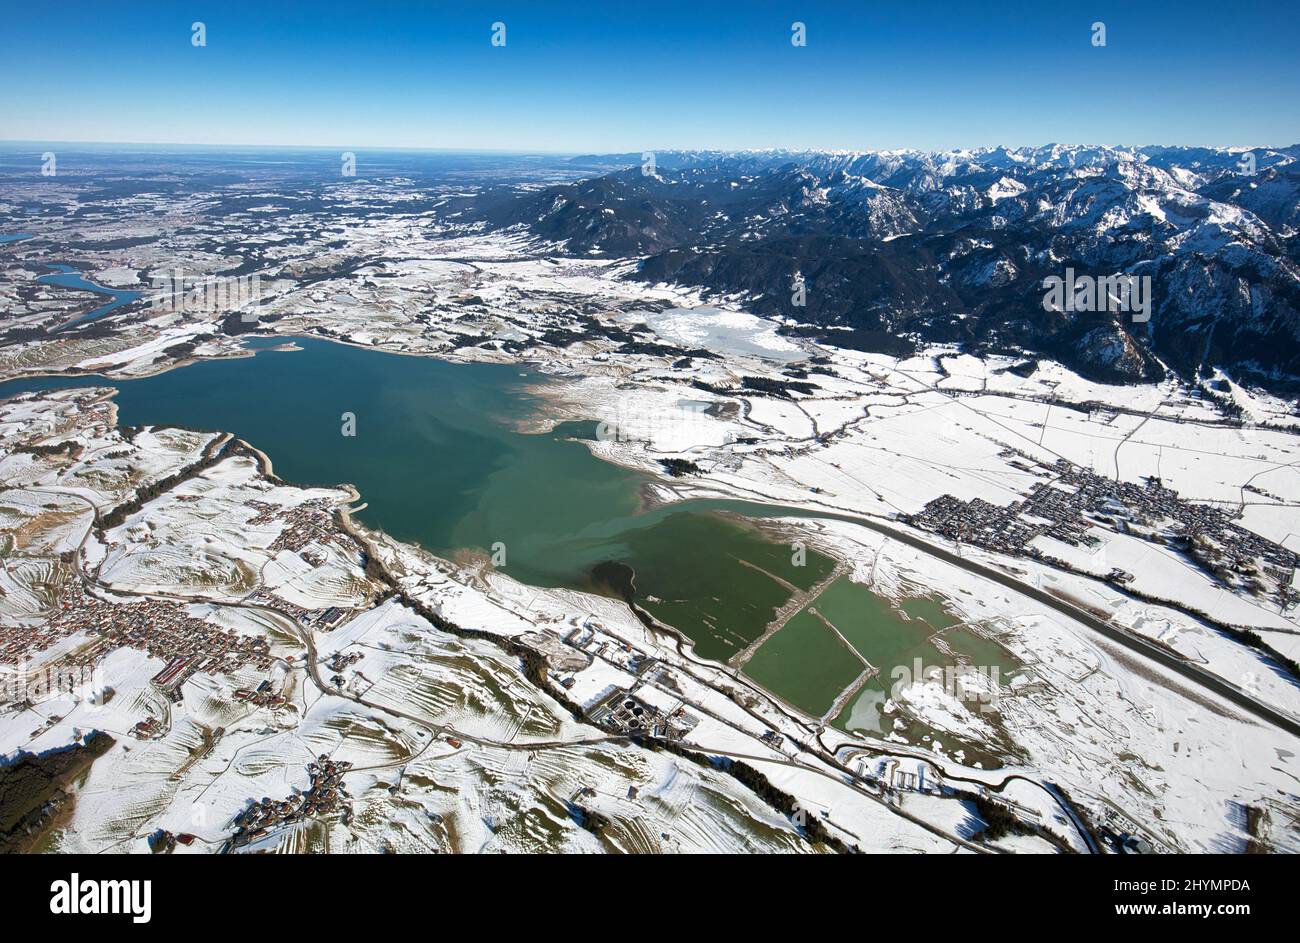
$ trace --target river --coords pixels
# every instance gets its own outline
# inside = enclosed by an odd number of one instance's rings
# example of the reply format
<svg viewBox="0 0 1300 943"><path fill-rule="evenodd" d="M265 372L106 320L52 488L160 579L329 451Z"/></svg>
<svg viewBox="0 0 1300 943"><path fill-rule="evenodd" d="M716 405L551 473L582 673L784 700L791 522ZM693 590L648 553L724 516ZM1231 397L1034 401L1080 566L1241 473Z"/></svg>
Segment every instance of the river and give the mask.
<svg viewBox="0 0 1300 943"><path fill-rule="evenodd" d="M62 264L50 264L55 271L37 278L38 282L109 296L110 300L86 313L66 322L62 327L68 327L98 319L117 309L133 302L142 296L140 292L131 290L108 288L87 280L77 268Z"/></svg>

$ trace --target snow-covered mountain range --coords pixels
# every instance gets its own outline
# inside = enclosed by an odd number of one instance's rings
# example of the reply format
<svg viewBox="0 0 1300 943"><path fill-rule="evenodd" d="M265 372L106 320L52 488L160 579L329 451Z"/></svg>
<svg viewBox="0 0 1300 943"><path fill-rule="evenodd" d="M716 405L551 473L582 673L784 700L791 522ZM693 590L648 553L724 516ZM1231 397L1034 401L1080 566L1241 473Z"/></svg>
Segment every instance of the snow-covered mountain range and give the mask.
<svg viewBox="0 0 1300 943"><path fill-rule="evenodd" d="M814 151L664 152L604 157L627 168L553 187L500 188L475 199L470 212L494 226L526 225L538 237L561 242L574 255L639 257L638 278L704 286L720 293L743 293L756 312L797 320L801 329L849 346L902 351L918 341L958 342L971 349L1050 355L1097 379L1128 381L1154 378L1171 369L1193 379L1223 369L1238 379L1280 389L1300 387L1299 147L1272 148L1052 146L930 152L911 151L845 152ZM1081 276L1133 275L1152 279L1149 321L1114 312L1046 311L1044 278L1062 277L1069 269ZM805 285L801 305L795 302L798 279Z"/></svg>

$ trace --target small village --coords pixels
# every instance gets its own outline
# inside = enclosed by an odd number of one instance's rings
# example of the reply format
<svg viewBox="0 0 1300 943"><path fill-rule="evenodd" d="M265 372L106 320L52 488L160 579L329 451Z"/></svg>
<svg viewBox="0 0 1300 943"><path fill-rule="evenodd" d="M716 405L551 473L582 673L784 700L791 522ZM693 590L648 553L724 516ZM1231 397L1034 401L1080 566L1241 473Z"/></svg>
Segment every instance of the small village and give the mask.
<svg viewBox="0 0 1300 943"><path fill-rule="evenodd" d="M66 589L52 617L36 627L0 627L0 664L18 664L63 639L82 632L96 640L63 658L68 666L93 666L107 653L123 645L139 649L169 663L155 680L156 686L169 689L178 685L195 670L225 675L250 666L265 671L273 661L266 638L243 635L189 615L180 603L151 599L112 604L88 594L78 581Z"/></svg>
<svg viewBox="0 0 1300 943"><path fill-rule="evenodd" d="M234 819L235 831L230 843L232 847L238 847L261 838L274 828L293 824L315 816L322 816L342 811L346 820L351 805L342 779L353 764L345 761L335 761L323 754L306 767L311 782L305 791L292 793L286 800L276 800L266 797L254 802Z"/></svg>
<svg viewBox="0 0 1300 943"><path fill-rule="evenodd" d="M355 539L339 528L335 519L333 504L327 498L316 498L286 508L255 500L244 502L260 513L248 522L250 526L262 525L279 520L285 524L268 549L273 554L286 550L299 554L312 543L335 545L353 556L361 555L362 549Z"/></svg>
<svg viewBox="0 0 1300 943"><path fill-rule="evenodd" d="M948 493L929 502L920 513L903 518L904 522L955 541L1014 556L1042 556L1030 543L1040 536L1049 536L1072 546L1095 545L1098 539L1087 531L1097 525L1147 540L1174 545L1188 553L1208 573L1218 581L1258 595L1271 596L1286 607L1297 599L1290 584L1300 558L1295 552L1241 527L1217 506L1187 501L1152 476L1142 484L1113 480L1060 459L1052 469L1057 474L1052 482L1038 482L1023 500L1003 507L976 497L965 502ZM1121 584L1131 581L1131 574L1113 570L1108 576Z"/></svg>

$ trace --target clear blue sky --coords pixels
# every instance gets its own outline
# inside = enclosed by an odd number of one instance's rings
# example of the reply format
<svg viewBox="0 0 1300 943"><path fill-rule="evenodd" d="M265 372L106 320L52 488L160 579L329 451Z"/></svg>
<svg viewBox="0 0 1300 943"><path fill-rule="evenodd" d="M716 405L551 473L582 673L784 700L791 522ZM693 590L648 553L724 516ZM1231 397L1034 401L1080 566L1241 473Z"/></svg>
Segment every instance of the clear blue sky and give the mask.
<svg viewBox="0 0 1300 943"><path fill-rule="evenodd" d="M1279 145L1300 142L1300 16L1291 2L1181 0L1168 3L980 2L688 2L665 0L503 3L362 0L304 3L233 0L97 2L9 2L0 21L0 139L545 150L562 152L627 151L681 147L943 148L1000 144L1081 143ZM808 45L794 49L788 38L792 21L806 22ZM1090 25L1098 19L1107 25L1107 47L1092 47ZM507 24L505 49L489 44L492 22ZM191 46L191 22L207 26L207 47Z"/></svg>

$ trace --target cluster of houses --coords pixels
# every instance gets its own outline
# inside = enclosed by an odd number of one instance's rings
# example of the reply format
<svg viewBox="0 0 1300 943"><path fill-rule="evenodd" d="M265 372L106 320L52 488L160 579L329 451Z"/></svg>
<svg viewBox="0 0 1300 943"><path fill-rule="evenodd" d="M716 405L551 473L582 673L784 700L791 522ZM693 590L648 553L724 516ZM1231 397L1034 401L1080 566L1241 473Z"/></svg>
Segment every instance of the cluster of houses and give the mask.
<svg viewBox="0 0 1300 943"><path fill-rule="evenodd" d="M1219 506L1188 501L1153 476L1139 484L1105 477L1060 459L1053 468L1056 477L1050 482L1039 482L1023 500L1003 507L977 498L966 502L948 494L930 501L920 513L903 518L905 522L956 541L1011 555L1040 555L1029 543L1044 534L1074 546L1097 541L1087 533L1090 527L1101 526L1148 540L1172 544L1186 552L1216 579L1260 595L1273 597L1284 606L1296 601L1291 585L1300 555L1235 523ZM1131 577L1118 571L1111 574L1122 582Z"/></svg>
<svg viewBox="0 0 1300 943"><path fill-rule="evenodd" d="M273 554L283 550L298 553L313 544L323 545L332 543L349 553L359 556L363 550L355 539L338 527L334 515L334 506L328 498L318 498L288 507L275 506L254 500L245 503L259 512L257 516L250 520L248 524L264 524L276 520L284 521L284 526L269 548Z"/></svg>
<svg viewBox="0 0 1300 943"><path fill-rule="evenodd" d="M137 723L129 730L130 735L139 740L152 740L160 738L167 730L156 717L151 716Z"/></svg>
<svg viewBox="0 0 1300 943"><path fill-rule="evenodd" d="M272 690L271 681L263 680L255 690L246 688L238 688L233 692L233 696L236 701L262 707L277 708L282 707L288 703L284 696Z"/></svg>
<svg viewBox="0 0 1300 943"><path fill-rule="evenodd" d="M314 816L321 816L344 810L348 797L343 781L344 775L353 765L345 761L335 761L323 754L306 767L311 781L307 791L293 793L285 800L276 800L266 797L254 802L234 819L236 829L232 840L234 845L239 846L263 837L274 828L295 823Z"/></svg>
<svg viewBox="0 0 1300 943"><path fill-rule="evenodd" d="M357 649L347 653L341 652L336 652L328 659L327 664L330 670L337 672L341 672L354 663L363 657L363 653Z"/></svg>
<svg viewBox="0 0 1300 943"><path fill-rule="evenodd" d="M97 639L95 643L66 656L61 662L72 667L92 667L108 652L123 646L142 650L168 663L156 678L156 688L171 690L196 671L227 674L251 665L265 671L273 661L266 638L243 635L189 615L180 603L148 599L119 603L106 602L88 594L79 582L68 587L58 602L53 616L39 626L18 629L0 628L0 663L19 663L62 639L83 632Z"/></svg>

